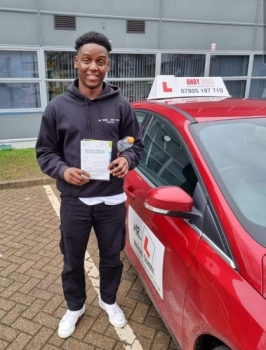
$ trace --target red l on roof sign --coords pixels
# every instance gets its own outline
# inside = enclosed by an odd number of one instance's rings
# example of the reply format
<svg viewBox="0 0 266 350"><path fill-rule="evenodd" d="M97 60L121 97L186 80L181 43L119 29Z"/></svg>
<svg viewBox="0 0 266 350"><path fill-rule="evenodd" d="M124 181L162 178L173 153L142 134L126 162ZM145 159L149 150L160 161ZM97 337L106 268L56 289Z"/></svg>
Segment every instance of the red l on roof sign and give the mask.
<svg viewBox="0 0 266 350"><path fill-rule="evenodd" d="M148 100L157 99L179 98L186 97L230 97L226 87L221 77L177 77L169 75L157 75L154 81L149 95Z"/></svg>

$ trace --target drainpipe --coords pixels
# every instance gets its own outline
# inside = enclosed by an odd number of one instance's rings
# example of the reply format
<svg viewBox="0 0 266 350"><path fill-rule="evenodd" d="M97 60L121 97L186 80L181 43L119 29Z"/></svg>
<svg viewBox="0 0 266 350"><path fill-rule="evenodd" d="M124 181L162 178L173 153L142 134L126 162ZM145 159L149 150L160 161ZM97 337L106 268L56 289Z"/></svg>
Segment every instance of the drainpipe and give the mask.
<svg viewBox="0 0 266 350"><path fill-rule="evenodd" d="M38 26L39 40L40 48L42 45L41 25L40 10L40 0L36 0L37 4L37 22Z"/></svg>
<svg viewBox="0 0 266 350"><path fill-rule="evenodd" d="M159 0L159 30L158 45L158 49L161 50L161 40L162 24L163 8L163 0Z"/></svg>
<svg viewBox="0 0 266 350"><path fill-rule="evenodd" d="M256 12L255 17L255 25L253 34L252 45L252 51L254 52L256 44L256 38L258 23L259 12L260 4L260 0L257 0ZM263 21L265 22L266 19L266 10L264 7L263 11L264 9ZM264 33L263 33L265 36L265 28L262 29L264 30ZM266 25L265 24L265 23L264 23L263 27ZM263 5L266 6L266 4ZM265 46L265 41L264 43ZM264 52L264 47L263 50ZM265 38L263 39L265 40Z"/></svg>

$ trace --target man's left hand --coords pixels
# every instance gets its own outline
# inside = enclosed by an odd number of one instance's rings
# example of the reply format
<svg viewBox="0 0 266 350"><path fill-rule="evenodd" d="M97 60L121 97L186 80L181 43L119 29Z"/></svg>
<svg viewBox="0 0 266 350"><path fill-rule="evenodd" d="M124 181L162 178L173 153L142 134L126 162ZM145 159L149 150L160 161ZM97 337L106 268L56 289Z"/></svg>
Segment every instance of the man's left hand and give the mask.
<svg viewBox="0 0 266 350"><path fill-rule="evenodd" d="M112 176L117 176L118 178L122 178L128 173L129 165L127 159L124 157L119 157L112 162L111 162L108 168L109 171L110 169L110 174L114 175Z"/></svg>

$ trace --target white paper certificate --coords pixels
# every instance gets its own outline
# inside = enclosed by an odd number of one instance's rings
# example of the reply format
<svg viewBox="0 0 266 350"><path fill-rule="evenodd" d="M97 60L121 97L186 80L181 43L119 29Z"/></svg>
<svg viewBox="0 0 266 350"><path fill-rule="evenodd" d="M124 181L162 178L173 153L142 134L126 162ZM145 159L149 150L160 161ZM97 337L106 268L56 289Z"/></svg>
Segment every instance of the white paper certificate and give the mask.
<svg viewBox="0 0 266 350"><path fill-rule="evenodd" d="M89 173L91 177L89 179L96 180L103 180L110 181L110 174L108 169L107 169L111 161L112 141L92 140L81 140L81 169Z"/></svg>

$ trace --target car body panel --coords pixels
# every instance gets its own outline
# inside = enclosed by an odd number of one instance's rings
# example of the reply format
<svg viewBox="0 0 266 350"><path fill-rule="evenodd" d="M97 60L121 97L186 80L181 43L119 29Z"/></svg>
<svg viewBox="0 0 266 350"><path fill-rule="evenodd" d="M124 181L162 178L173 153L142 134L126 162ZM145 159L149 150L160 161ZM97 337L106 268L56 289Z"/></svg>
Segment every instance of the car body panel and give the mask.
<svg viewBox="0 0 266 350"><path fill-rule="evenodd" d="M133 207L135 211L161 242L165 248L165 252L163 264L163 283L164 295L162 299L154 287L150 279L146 277L146 273L138 259L133 258L135 254L129 244L126 249L134 263L138 271L143 270L141 274L142 278L147 286L152 297L156 304L161 310L162 316L171 327L175 327L179 333L178 338L182 336L182 322L185 293L189 277L192 259L197 247L200 238L199 234L188 225L184 220L176 218L170 218L157 215L147 210L143 210L144 204L144 200L151 188L143 178L132 172L127 175L125 182L125 190L128 195L128 183L134 183L135 195L135 199L128 198L127 205ZM134 231L134 223L130 224L128 219L128 231ZM166 272L165 267L175 266L175 269L167 268ZM167 231L167 235L162 233Z"/></svg>
<svg viewBox="0 0 266 350"><path fill-rule="evenodd" d="M266 117L266 105L264 101L227 99L221 101L167 105L159 102L146 102L132 103L136 111L146 111L148 115L159 115L168 120L180 136L195 168L208 204L212 209L226 237L230 251L230 257L226 259L216 246L210 244L202 232L194 227L188 220L160 215L145 208L144 204L150 190L154 185L137 169L129 173L125 180L125 191L128 196L127 206L132 208L165 247L163 266L163 299L158 293L146 272L129 243L129 231L134 229L129 227L132 223L127 222L127 237L126 252L139 274L155 305L172 333L184 350L193 350L198 338L203 334L210 334L236 350L266 349L266 302L262 295L263 289L263 278L262 261L266 253L266 249L253 239L243 227L236 217L225 198L192 135L190 128L192 123L253 117ZM190 118L186 117L189 112Z"/></svg>
<svg viewBox="0 0 266 350"><path fill-rule="evenodd" d="M234 270L224 261L215 252L202 238L194 258L193 265L191 271L191 277L188 285L187 294L184 311L184 319L183 324L184 334L183 349L193 349L195 339L187 335L194 334L199 336L204 333L213 335L235 350L249 350L251 349L262 350L266 348L265 318L266 306L266 302L238 272Z"/></svg>
<svg viewBox="0 0 266 350"><path fill-rule="evenodd" d="M266 116L266 108L264 100L240 99L228 98L218 101L209 102L171 103L168 105L175 106L181 109L199 122L209 120L207 121L214 120L218 118L226 118L230 117L235 119L240 118L254 116ZM167 109L168 104L161 103L159 99L156 101L151 101L135 102L132 104L134 108L139 108L141 105L143 109L145 106L149 109L156 109L158 108L151 105L155 105L159 106L160 104Z"/></svg>

